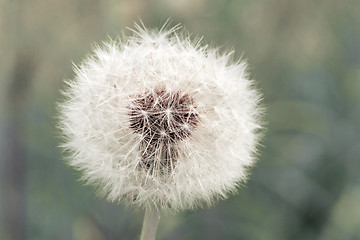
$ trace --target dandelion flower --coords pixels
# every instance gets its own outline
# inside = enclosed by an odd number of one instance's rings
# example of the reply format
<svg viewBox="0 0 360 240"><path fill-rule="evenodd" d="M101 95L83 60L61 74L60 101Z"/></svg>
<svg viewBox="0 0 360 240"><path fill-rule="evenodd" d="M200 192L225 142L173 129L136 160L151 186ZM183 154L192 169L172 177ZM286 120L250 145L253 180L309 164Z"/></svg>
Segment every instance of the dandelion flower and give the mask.
<svg viewBox="0 0 360 240"><path fill-rule="evenodd" d="M138 27L133 36L117 41L110 41L95 49L93 55L84 60L82 64L75 68L76 78L68 81L68 87L64 92L67 100L60 104L60 127L65 138L63 146L69 152L68 163L82 172L84 181L95 186L101 195L111 202L124 202L141 208L168 209L175 211L209 205L218 199L224 198L246 179L248 170L254 162L260 127L259 116L259 96L246 72L246 63L240 61L232 63L232 54L220 54L218 50L202 45L201 41L194 41L176 29L157 31Z"/></svg>

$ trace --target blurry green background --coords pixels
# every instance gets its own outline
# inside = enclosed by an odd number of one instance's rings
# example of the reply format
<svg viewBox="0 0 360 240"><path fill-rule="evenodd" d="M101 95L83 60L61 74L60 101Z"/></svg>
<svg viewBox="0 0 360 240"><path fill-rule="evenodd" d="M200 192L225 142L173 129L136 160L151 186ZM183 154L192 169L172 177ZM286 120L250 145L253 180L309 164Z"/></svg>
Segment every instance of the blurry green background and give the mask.
<svg viewBox="0 0 360 240"><path fill-rule="evenodd" d="M351 240L360 239L360 57L360 1L356 0L237 0L107 0L103 1L89 0L72 1L68 0L0 0L0 240L36 240L49 239L100 240L137 239L141 230L142 213L110 204L96 197L92 188L77 182L79 174L62 163L55 126L56 102L62 99L59 90L64 88L63 79L73 78L72 62L78 63L91 51L93 43L117 36L123 31L131 33L124 28L140 18L147 27L161 27L170 16L173 25L180 23L190 32L204 37L207 44L235 50L237 58L243 54L248 61L252 78L256 79L267 109L267 131L262 143L261 156L248 183L235 195L209 209L163 216L160 223L157 240L202 239L218 239L277 240L288 239Z"/></svg>

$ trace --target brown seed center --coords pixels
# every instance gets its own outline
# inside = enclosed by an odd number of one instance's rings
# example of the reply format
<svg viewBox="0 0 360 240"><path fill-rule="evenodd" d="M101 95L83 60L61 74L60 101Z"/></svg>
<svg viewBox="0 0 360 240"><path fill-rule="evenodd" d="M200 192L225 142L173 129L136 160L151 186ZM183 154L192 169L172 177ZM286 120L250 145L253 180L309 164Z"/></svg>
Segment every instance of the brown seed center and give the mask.
<svg viewBox="0 0 360 240"><path fill-rule="evenodd" d="M138 95L132 102L129 113L130 117L130 128L134 130L134 132L139 133L143 136L146 141L154 142L161 142L165 144L173 144L190 136L191 132L196 126L198 123L198 115L192 97L187 94L183 94L179 91L173 92L169 92L164 89L160 89L152 91L146 91L142 94Z"/></svg>
<svg viewBox="0 0 360 240"><path fill-rule="evenodd" d="M183 94L179 91L168 91L164 88L148 90L136 96L129 107L130 127L134 132L142 135L143 160L147 163L147 168L153 168L153 164L155 160L156 156L160 156L160 161L162 165L172 165L176 158L177 153L176 144L180 141L189 137L199 121L199 117L193 98L188 94Z"/></svg>

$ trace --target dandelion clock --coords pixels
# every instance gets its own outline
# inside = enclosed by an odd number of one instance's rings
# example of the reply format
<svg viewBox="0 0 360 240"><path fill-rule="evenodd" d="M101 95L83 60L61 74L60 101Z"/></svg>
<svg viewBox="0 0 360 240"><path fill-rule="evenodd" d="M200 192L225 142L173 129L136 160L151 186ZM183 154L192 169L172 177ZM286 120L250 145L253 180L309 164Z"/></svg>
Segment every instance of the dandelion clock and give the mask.
<svg viewBox="0 0 360 240"><path fill-rule="evenodd" d="M95 49L93 54L75 68L76 75L74 80L67 81L68 86L64 93L66 100L60 103L60 116L59 125L64 137L63 147L68 152L67 163L82 173L82 180L96 187L100 195L115 203L122 203L146 210L141 239L154 239L160 212L165 209L174 212L186 209L193 209L213 204L216 200L224 198L246 179L248 170L254 162L260 126L259 96L246 72L246 63L239 61L232 63L230 54L220 54L217 49L212 49L198 41L191 40L187 35L178 31L178 27L168 30L150 30L136 25L133 35L125 39L107 42Z"/></svg>

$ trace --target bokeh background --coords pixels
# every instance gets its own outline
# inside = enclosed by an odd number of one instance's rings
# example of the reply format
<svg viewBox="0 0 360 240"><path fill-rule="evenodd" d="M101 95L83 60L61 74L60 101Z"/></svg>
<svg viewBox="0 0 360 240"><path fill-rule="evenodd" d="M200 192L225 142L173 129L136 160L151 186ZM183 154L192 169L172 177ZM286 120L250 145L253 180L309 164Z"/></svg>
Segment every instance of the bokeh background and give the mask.
<svg viewBox="0 0 360 240"><path fill-rule="evenodd" d="M166 215L161 218L157 239L166 240L195 239L218 239L277 240L288 239L351 240L360 239L360 125L360 1L356 0L271 0L89 0L0 0L0 240L46 240L50 239L99 240L138 239L141 227L143 213L110 204L95 196L93 189L78 182L79 173L65 166L61 158L58 135L55 128L56 102L62 99L59 90L64 88L63 79L73 78L72 62L78 63L92 50L93 43L116 37L123 32L130 34L126 27L141 19L147 27L161 27L168 18L173 19L169 26L180 23L195 36L204 36L204 42L234 50L237 57L243 56L249 61L251 77L257 80L258 87L263 94L263 104L267 109L267 130L262 143L260 158L247 185L241 188L238 194L218 203L213 208Z"/></svg>

